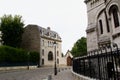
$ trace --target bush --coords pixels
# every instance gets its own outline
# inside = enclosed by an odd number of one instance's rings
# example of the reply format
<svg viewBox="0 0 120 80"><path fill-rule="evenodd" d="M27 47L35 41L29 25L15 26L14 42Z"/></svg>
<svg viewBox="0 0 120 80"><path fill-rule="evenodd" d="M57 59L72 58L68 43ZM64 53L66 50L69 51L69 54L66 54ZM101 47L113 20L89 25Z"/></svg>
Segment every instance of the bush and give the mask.
<svg viewBox="0 0 120 80"><path fill-rule="evenodd" d="M10 64L13 63L17 63L18 64L23 63L27 64L29 59L30 64L31 62L37 64L38 64L39 58L39 53L35 52L30 52L29 56L28 53L28 52L22 49L15 48L7 46L0 46L0 63L6 63Z"/></svg>
<svg viewBox="0 0 120 80"><path fill-rule="evenodd" d="M30 62L37 63L35 62L39 61L39 53L37 52L30 52L29 57Z"/></svg>

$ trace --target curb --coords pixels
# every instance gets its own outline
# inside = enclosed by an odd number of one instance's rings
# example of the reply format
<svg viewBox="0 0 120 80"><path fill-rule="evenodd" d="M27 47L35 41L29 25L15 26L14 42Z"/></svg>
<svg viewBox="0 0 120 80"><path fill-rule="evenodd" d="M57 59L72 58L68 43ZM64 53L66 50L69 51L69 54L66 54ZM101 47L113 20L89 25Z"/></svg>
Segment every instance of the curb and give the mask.
<svg viewBox="0 0 120 80"><path fill-rule="evenodd" d="M74 72L73 71L72 69L71 71L72 73L75 78L75 80L97 80L92 78L91 78L78 74Z"/></svg>
<svg viewBox="0 0 120 80"><path fill-rule="evenodd" d="M17 66L13 67L0 67L0 71L12 70L25 69L36 69L38 67L36 66Z"/></svg>

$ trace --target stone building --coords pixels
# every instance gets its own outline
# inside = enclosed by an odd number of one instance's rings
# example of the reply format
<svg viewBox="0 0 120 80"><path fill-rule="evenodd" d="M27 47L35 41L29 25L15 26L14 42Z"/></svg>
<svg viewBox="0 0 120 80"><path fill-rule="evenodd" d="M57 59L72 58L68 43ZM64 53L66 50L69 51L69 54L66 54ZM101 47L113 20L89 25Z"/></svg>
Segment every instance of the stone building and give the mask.
<svg viewBox="0 0 120 80"><path fill-rule="evenodd" d="M73 56L69 50L68 50L65 55L64 54L60 60L61 64L61 66L72 66L72 64Z"/></svg>
<svg viewBox="0 0 120 80"><path fill-rule="evenodd" d="M57 32L51 30L49 26L47 29L46 29L37 25L27 25L25 28L22 40L22 47L27 50L30 51L36 51L40 53L40 66L54 66L55 62L56 59L56 62L57 66L61 65L61 64L60 60L62 56L61 53L62 53L61 50L61 45L62 41L61 38Z"/></svg>
<svg viewBox="0 0 120 80"><path fill-rule="evenodd" d="M68 66L72 66L72 64L73 56L69 50L68 50L65 56L66 58L66 65Z"/></svg>
<svg viewBox="0 0 120 80"><path fill-rule="evenodd" d="M84 2L86 3L87 7L88 23L87 30L86 28L87 38L87 48L88 52L94 50L94 49L98 49L101 44L113 43L117 43L118 47L120 47L120 1L118 0L85 0Z"/></svg>

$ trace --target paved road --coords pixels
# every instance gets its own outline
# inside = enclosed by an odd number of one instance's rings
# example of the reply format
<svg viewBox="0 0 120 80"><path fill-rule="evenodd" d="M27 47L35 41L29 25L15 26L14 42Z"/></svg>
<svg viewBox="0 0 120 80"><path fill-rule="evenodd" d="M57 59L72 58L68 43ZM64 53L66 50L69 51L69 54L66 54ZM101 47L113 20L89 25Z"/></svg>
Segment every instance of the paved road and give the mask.
<svg viewBox="0 0 120 80"><path fill-rule="evenodd" d="M65 70L60 72L55 76L53 74L53 80L75 80L74 76L72 74L71 70L67 69L69 70Z"/></svg>
<svg viewBox="0 0 120 80"><path fill-rule="evenodd" d="M16 70L8 71L4 71L0 72L0 80L42 80L48 77L49 74L53 74L53 70L54 72L53 68L50 68L46 67L48 68L43 68L28 70Z"/></svg>
<svg viewBox="0 0 120 80"><path fill-rule="evenodd" d="M46 68L42 68L27 70L18 70L4 71L0 71L0 80L48 80L48 76L51 75L52 76L52 80L75 80L71 72L71 69L69 68L61 68L56 76L52 73L54 73L54 69L49 67L44 67Z"/></svg>

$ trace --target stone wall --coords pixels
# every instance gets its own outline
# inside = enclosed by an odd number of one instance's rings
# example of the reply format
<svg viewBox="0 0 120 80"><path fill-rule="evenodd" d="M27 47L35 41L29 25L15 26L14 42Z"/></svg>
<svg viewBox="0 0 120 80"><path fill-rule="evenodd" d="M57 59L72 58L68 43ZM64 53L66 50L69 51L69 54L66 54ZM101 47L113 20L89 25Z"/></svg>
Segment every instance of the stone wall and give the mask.
<svg viewBox="0 0 120 80"><path fill-rule="evenodd" d="M22 45L21 45L23 49L25 49L29 51L35 51L40 52L40 35L39 30L37 25L27 25L24 30L24 32L22 38Z"/></svg>

